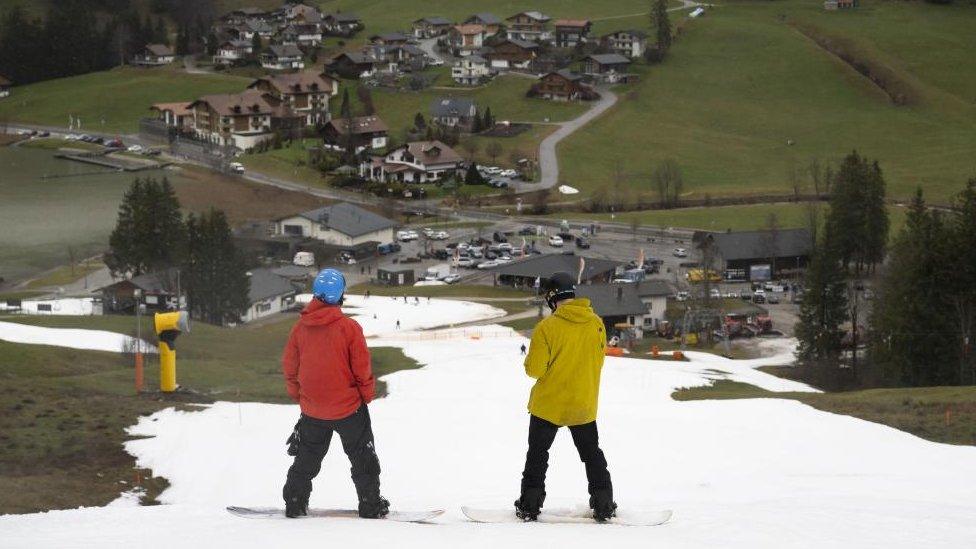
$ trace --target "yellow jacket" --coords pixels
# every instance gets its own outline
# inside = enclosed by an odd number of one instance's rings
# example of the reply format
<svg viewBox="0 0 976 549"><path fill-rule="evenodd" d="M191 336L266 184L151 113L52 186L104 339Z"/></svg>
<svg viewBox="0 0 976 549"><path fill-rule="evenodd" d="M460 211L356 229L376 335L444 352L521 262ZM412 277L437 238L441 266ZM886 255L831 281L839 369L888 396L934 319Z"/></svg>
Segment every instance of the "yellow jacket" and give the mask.
<svg viewBox="0 0 976 549"><path fill-rule="evenodd" d="M602 320L592 311L589 299L578 298L560 303L553 315L539 322L535 328L524 364L527 375L537 380L531 392L528 409L531 414L561 426L582 425L596 420L600 377L605 355L606 337Z"/></svg>

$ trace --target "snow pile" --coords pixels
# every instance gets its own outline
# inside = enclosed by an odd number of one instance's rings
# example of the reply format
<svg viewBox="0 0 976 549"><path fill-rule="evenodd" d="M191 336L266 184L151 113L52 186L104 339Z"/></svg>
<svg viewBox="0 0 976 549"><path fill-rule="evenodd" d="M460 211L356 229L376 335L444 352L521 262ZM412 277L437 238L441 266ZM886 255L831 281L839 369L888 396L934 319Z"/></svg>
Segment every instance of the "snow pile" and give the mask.
<svg viewBox="0 0 976 549"><path fill-rule="evenodd" d="M408 297L405 302L403 297L378 296L346 295L342 311L353 317L362 325L365 335L369 337L383 334L450 326L456 324L502 317L507 314L504 310L484 304L445 299ZM311 294L302 294L296 297L296 303L307 304L312 298ZM404 296L409 294L410 288L404 288Z"/></svg>
<svg viewBox="0 0 976 549"><path fill-rule="evenodd" d="M78 349L114 352L132 352L135 348L137 339L130 336L113 332L98 330L51 328L0 321L0 340L16 343L36 344L66 347ZM156 349L153 345L143 342L142 349L144 353L155 353Z"/></svg>
<svg viewBox="0 0 976 549"><path fill-rule="evenodd" d="M136 539L141 547L199 546L262 547L304 546L322 541L333 546L442 548L467 547L699 547L703 548L900 547L968 547L976 537L976 494L967 480L976 477L976 448L934 444L881 425L822 412L788 399L678 402L669 398L675 388L706 385L717 377L753 382L774 390L802 390L803 386L768 376L753 367L788 359L786 346L780 356L739 362L701 353L689 353L688 363L607 357L600 399L600 440L609 462L618 502L625 508L674 509L673 522L653 529L584 525L485 525L466 522L458 510L461 504L509 509L518 492L528 420L525 407L531 383L521 368L521 337L469 339L416 340L413 332L369 340L372 345L398 346L426 367L386 376L391 395L371 405L385 495L400 509L448 509L435 526L356 520L261 521L236 518L223 511L224 505L278 505L289 460L283 443L298 416L298 406L220 402L195 413L166 410L140 420L129 433L146 437L125 444L140 464L171 481L160 506L94 508L0 518L3 547L127 546ZM568 433L562 431L551 450L547 506L570 507L587 501L585 476ZM345 455L335 438L311 496L314 507L351 507L356 502ZM361 316L391 312L393 300L371 298L360 303ZM454 301L457 311L480 312Z"/></svg>

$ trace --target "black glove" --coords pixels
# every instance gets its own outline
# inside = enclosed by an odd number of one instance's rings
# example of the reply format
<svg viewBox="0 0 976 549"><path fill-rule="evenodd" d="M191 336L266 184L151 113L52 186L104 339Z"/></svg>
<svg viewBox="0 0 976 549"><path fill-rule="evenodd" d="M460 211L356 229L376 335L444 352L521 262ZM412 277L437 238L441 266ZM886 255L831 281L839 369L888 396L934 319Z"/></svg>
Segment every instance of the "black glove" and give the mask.
<svg viewBox="0 0 976 549"><path fill-rule="evenodd" d="M291 456L297 456L301 440L300 429L301 419L295 425L292 432L285 443L288 445L287 454Z"/></svg>

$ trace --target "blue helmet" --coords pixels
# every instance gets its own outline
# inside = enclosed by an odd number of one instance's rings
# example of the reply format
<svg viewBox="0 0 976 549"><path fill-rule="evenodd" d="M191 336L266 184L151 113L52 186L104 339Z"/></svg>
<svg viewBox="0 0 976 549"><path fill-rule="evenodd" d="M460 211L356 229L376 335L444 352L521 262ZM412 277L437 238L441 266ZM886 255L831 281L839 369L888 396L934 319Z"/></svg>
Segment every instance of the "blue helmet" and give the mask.
<svg viewBox="0 0 976 549"><path fill-rule="evenodd" d="M338 304L341 300L345 292L346 282L343 274L336 269L326 268L321 271L314 280L312 288L312 292L315 297L328 304Z"/></svg>

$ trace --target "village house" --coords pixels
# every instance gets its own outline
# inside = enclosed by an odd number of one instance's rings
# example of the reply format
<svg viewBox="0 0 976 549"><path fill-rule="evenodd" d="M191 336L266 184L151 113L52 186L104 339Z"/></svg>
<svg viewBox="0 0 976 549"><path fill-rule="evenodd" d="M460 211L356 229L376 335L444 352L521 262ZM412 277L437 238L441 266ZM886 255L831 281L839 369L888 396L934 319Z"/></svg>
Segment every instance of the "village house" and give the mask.
<svg viewBox="0 0 976 549"><path fill-rule="evenodd" d="M253 53L252 41L242 40L226 40L219 45L213 59L214 64L223 65L232 65L241 62Z"/></svg>
<svg viewBox="0 0 976 549"><path fill-rule="evenodd" d="M765 281L798 274L801 270L806 268L811 253L813 241L808 229L780 229L776 231L767 230L709 233L695 235L700 249L706 240L710 241L719 272L728 280Z"/></svg>
<svg viewBox="0 0 976 549"><path fill-rule="evenodd" d="M247 19L242 25L238 26L238 35L240 39L247 40L252 40L255 35L259 36L264 40L270 40L273 36L276 30L267 22L260 19Z"/></svg>
<svg viewBox="0 0 976 549"><path fill-rule="evenodd" d="M388 33L383 33L374 35L369 37L369 43L376 45L387 45L385 46L402 45L407 44L410 39L409 35L399 32L390 32Z"/></svg>
<svg viewBox="0 0 976 549"><path fill-rule="evenodd" d="M493 14L486 12L483 12L472 15L463 22L464 25L479 25L483 27L487 36L492 36L499 33L502 29L503 23L501 19Z"/></svg>
<svg viewBox="0 0 976 549"><path fill-rule="evenodd" d="M334 118L325 125L321 132L325 148L333 150L345 150L347 140L351 140L353 148L357 154L365 150L381 150L387 146L389 128L377 115L370 116L354 117L350 119Z"/></svg>
<svg viewBox="0 0 976 549"><path fill-rule="evenodd" d="M356 246L369 242L384 244L394 242L394 231L397 223L378 214L355 205L343 202L339 202L332 205L275 220L275 234L281 236L312 238L334 246L349 247Z"/></svg>
<svg viewBox="0 0 976 549"><path fill-rule="evenodd" d="M350 37L363 27L361 19L358 15L351 13L335 13L324 16L324 25L326 32L334 36Z"/></svg>
<svg viewBox="0 0 976 549"><path fill-rule="evenodd" d="M429 115L431 122L446 127L457 127L464 131L470 131L473 125L474 118L478 113L477 106L473 100L466 98L438 98L432 102Z"/></svg>
<svg viewBox="0 0 976 549"><path fill-rule="evenodd" d="M852 9L858 7L858 0L824 0L824 9L827 10Z"/></svg>
<svg viewBox="0 0 976 549"><path fill-rule="evenodd" d="M532 62L538 54L540 47L537 43L518 39L507 38L502 40L491 47L484 55L490 62L492 68L499 69L528 69Z"/></svg>
<svg viewBox="0 0 976 549"><path fill-rule="evenodd" d="M481 49L487 36L486 29L483 25L475 24L465 24L452 27L448 35L448 46L454 56L465 56L470 55Z"/></svg>
<svg viewBox="0 0 976 549"><path fill-rule="evenodd" d="M311 126L325 123L330 117L329 100L338 94L339 82L324 74L308 71L295 73L269 75L254 81L249 87L271 95L295 113L304 117L304 125Z"/></svg>
<svg viewBox="0 0 976 549"><path fill-rule="evenodd" d="M630 285L634 287L637 294L646 307L647 311L643 317L643 331L650 331L657 330L659 323L666 320L667 305L668 299L676 295L675 289L668 280L658 279L647 279Z"/></svg>
<svg viewBox="0 0 976 549"><path fill-rule="evenodd" d="M269 268L256 268L246 272L249 281L248 302L248 308L241 318L241 322L246 323L291 309L295 305L294 298L297 293L296 288L288 279L278 275Z"/></svg>
<svg viewBox="0 0 976 549"><path fill-rule="evenodd" d="M544 99L559 101L571 101L595 99L599 95L583 82L583 76L565 69L550 72L542 76L532 89L533 94Z"/></svg>
<svg viewBox="0 0 976 549"><path fill-rule="evenodd" d="M305 65L302 52L296 45L274 44L269 46L260 56L261 66L266 69L275 70L305 69Z"/></svg>
<svg viewBox="0 0 976 549"><path fill-rule="evenodd" d="M378 45L368 46L363 49L363 53L368 57L382 60L389 64L388 70L392 72L399 70L421 70L426 67L427 57L425 52L417 46L412 44L397 44L395 45Z"/></svg>
<svg viewBox="0 0 976 549"><path fill-rule="evenodd" d="M420 141L404 144L383 156L375 156L363 162L360 166L360 176L373 181L413 183L428 183L450 178L461 174L463 163L461 157L452 149L440 141Z"/></svg>
<svg viewBox="0 0 976 549"><path fill-rule="evenodd" d="M175 59L175 53L169 46L162 44L147 44L141 51L134 55L131 61L131 65L144 66L160 66L172 63Z"/></svg>
<svg viewBox="0 0 976 549"><path fill-rule="evenodd" d="M506 34L509 39L513 39L542 42L551 40L552 36L551 32L548 27L551 18L537 11L524 11L516 14L506 19L507 26L506 30Z"/></svg>
<svg viewBox="0 0 976 549"><path fill-rule="evenodd" d="M193 113L188 102L176 102L172 103L160 103L152 105L150 109L156 119L164 123L167 127L176 129L179 133L192 133L194 129L194 124Z"/></svg>
<svg viewBox="0 0 976 549"><path fill-rule="evenodd" d="M603 320L605 330L608 335L630 335L637 339L642 339L645 318L648 313L647 306L643 301L637 291L635 284L613 283L578 285L575 293L579 297L589 299L593 312Z"/></svg>
<svg viewBox="0 0 976 549"><path fill-rule="evenodd" d="M286 120L292 116L285 112L274 98L256 89L250 89L238 94L217 94L204 96L189 104L194 116L194 130L198 139L225 146L232 146L244 151L250 149L262 141L270 139L273 135L273 118L278 118L280 126L289 126Z"/></svg>
<svg viewBox="0 0 976 549"><path fill-rule="evenodd" d="M591 54L584 58L582 62L582 73L586 76L596 81L601 82L614 83L622 81L626 78L626 71L631 62L628 58L616 53L608 54Z"/></svg>
<svg viewBox="0 0 976 549"><path fill-rule="evenodd" d="M322 25L323 21L323 17L321 13L317 8L303 4L296 4L286 7L285 13L285 17L288 21L299 24L310 24L318 26Z"/></svg>
<svg viewBox="0 0 976 549"><path fill-rule="evenodd" d="M538 255L531 255L521 260L501 265L489 270L498 278L498 283L515 287L532 288L539 279L544 280L559 271L579 273L580 285L605 283L611 280L620 262L600 258L571 255L566 255L559 253L549 253ZM581 258L586 260L580 273Z"/></svg>
<svg viewBox="0 0 976 549"><path fill-rule="evenodd" d="M147 312L172 310L177 308L177 284L178 276L177 269L173 268L157 272L141 274L97 289L102 298L103 312L107 314L135 314L137 305Z"/></svg>
<svg viewBox="0 0 976 549"><path fill-rule="evenodd" d="M381 65L385 65L386 61L361 52L345 52L336 56L325 65L328 71L339 75L345 78L358 78L372 75L379 69Z"/></svg>
<svg viewBox="0 0 976 549"><path fill-rule="evenodd" d="M636 30L622 30L604 35L601 39L601 46L609 51L631 59L637 59L642 58L646 50L647 44L647 35L644 31Z"/></svg>
<svg viewBox="0 0 976 549"><path fill-rule="evenodd" d="M486 59L478 55L470 55L455 62L452 68L452 79L458 84L471 86L480 84L491 78L491 72Z"/></svg>
<svg viewBox="0 0 976 549"><path fill-rule="evenodd" d="M11 93L12 83L11 81L2 75L0 75L0 98L9 97Z"/></svg>
<svg viewBox="0 0 976 549"><path fill-rule="evenodd" d="M592 25L589 20L559 19L554 22L555 34L555 46L562 48L573 48L580 44L587 42Z"/></svg>
<svg viewBox="0 0 976 549"><path fill-rule="evenodd" d="M249 19L265 19L270 17L270 13L263 9L255 7L246 7L232 10L228 12L221 17L221 21L222 21L230 25L241 25Z"/></svg>
<svg viewBox="0 0 976 549"><path fill-rule="evenodd" d="M285 28L281 33L281 43L287 45L294 45L304 47L318 47L322 42L322 33L318 25L305 23L301 24L292 23Z"/></svg>
<svg viewBox="0 0 976 549"><path fill-rule="evenodd" d="M412 24L414 37L420 39L432 38L440 36L448 32L452 25L452 22L446 18L437 16L427 17L415 20Z"/></svg>

